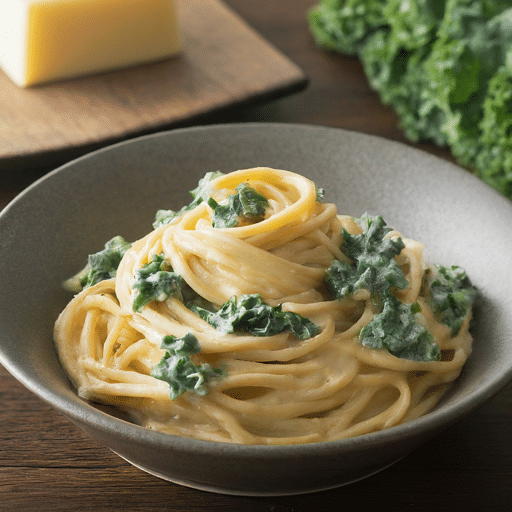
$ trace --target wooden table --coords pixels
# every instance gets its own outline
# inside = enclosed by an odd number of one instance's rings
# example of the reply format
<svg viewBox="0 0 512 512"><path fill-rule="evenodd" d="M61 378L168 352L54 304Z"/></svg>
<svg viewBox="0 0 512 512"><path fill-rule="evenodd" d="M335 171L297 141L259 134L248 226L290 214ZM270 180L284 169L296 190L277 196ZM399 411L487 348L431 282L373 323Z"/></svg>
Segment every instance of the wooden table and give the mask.
<svg viewBox="0 0 512 512"><path fill-rule="evenodd" d="M510 510L512 498L512 384L503 389L495 398L459 423L385 471L357 483L334 490L303 496L253 498L218 495L186 488L159 480L136 469L84 434L66 419L27 390L0 366L0 511L99 511L108 510L139 511L253 511L284 512L346 510L369 510L387 507L391 510L444 511L456 506L466 510ZM324 52L316 47L309 33L305 19L306 12L315 2L311 0L225 0L228 4L262 35L305 71L309 79L309 86L299 93L266 104L234 109L203 118L194 124L258 121L305 123L345 128L383 136L407 143L397 125L397 118L391 110L381 104L366 82L360 63L355 59ZM0 209L24 188L59 162L40 166L37 161L21 162L16 172L0 173ZM448 151L422 143L420 148L451 160Z"/></svg>

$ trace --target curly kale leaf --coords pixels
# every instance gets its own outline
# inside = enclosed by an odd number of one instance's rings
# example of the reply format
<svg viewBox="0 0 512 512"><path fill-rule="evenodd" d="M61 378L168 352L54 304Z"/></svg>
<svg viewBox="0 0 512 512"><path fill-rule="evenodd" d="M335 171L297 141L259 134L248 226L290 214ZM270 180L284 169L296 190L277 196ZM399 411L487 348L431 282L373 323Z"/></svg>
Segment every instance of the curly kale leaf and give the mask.
<svg viewBox="0 0 512 512"><path fill-rule="evenodd" d="M222 370L217 368L213 368L207 363L196 365L189 356L199 353L201 348L197 339L193 334L188 333L182 337L177 337L170 335L163 338L161 348L166 350L163 357L157 365L153 366L150 373L153 377L168 383L170 388L170 396L172 401L187 391L191 391L200 395L206 395L209 391L209 384L211 380L222 375Z"/></svg>
<svg viewBox="0 0 512 512"><path fill-rule="evenodd" d="M489 81L488 90L483 109L483 116L479 125L481 132L480 145L476 158L475 165L476 173L485 181L507 197L512 198L512 66L504 64Z"/></svg>
<svg viewBox="0 0 512 512"><path fill-rule="evenodd" d="M420 74L423 78L416 82L416 89L409 87L416 100L411 104L416 110L415 114L408 113L401 121L409 120L406 132L415 132L415 139L430 139L439 144L448 145L459 163L476 169L476 173L485 179L484 168L479 166L479 155L496 146L498 135L493 136L490 146L484 139L480 123L489 98L490 82L507 61L509 48L512 43L512 9L505 10L507 2L503 1L475 2L471 0L446 1L444 13L437 25L434 40L417 51L426 56L417 62L411 77L416 77ZM403 83L408 86L410 80L405 75ZM429 118L430 123L421 122ZM397 106L397 112L402 116Z"/></svg>
<svg viewBox="0 0 512 512"><path fill-rule="evenodd" d="M214 228L224 228L235 227L239 225L241 220L246 220L253 223L263 220L265 212L269 205L268 200L261 194L251 187L246 183L240 183L235 190L235 194L230 195L227 200L227 204L223 205L220 204L212 198L209 199L208 204L213 209L212 220L212 224Z"/></svg>
<svg viewBox="0 0 512 512"><path fill-rule="evenodd" d="M370 84L379 94L381 101L386 104L391 104L399 115L401 128L405 131L407 137L414 141L428 139L439 145L443 145L447 143L446 135L439 129L445 119L444 112L434 104L434 99L424 96L424 92L430 84L423 68L425 59L429 54L430 47L420 47L413 51L404 49L394 38L393 32L387 27L381 29L370 35L361 51L360 56L366 75Z"/></svg>
<svg viewBox="0 0 512 512"><path fill-rule="evenodd" d="M197 187L190 192L194 200L189 205L185 206L178 211L168 210L158 210L153 225L155 229L159 227L170 223L196 207L202 202L207 200L210 196L210 183L216 178L222 175L223 173L219 171L206 173L204 177L199 180Z"/></svg>
<svg viewBox="0 0 512 512"><path fill-rule="evenodd" d="M391 29L393 38L399 46L407 50L414 50L432 42L436 35L437 28L444 15L446 2L437 0L387 0L386 4L383 10L384 16Z"/></svg>
<svg viewBox="0 0 512 512"><path fill-rule="evenodd" d="M152 261L145 265L136 272L136 278L132 286L137 292L133 304L133 310L139 312L149 303L153 301L164 301L173 296L177 296L181 298L181 291L184 281L180 275L174 272L169 262L165 260L164 255L154 255Z"/></svg>
<svg viewBox="0 0 512 512"><path fill-rule="evenodd" d="M116 236L106 243L103 250L89 256L85 275L80 278L80 284L83 289L94 285L102 281L115 277L120 262L126 251L131 247L131 243L127 242L120 236Z"/></svg>
<svg viewBox="0 0 512 512"><path fill-rule="evenodd" d="M457 266L445 267L441 266L437 266L437 274L429 284L430 296L434 311L441 321L451 328L452 335L456 335L459 331L463 322L471 308L478 295L477 287L473 286L465 271L461 268Z"/></svg>
<svg viewBox="0 0 512 512"><path fill-rule="evenodd" d="M384 103L393 105L401 117L402 126L413 140L423 137L431 138L442 144L445 139L438 136L439 124L436 113L420 114L418 110L423 101L422 91L427 85L426 79L422 66L424 60L436 35L436 31L444 12L444 3L437 0L413 0L406 2L402 0L388 0L383 10L386 23L368 36L360 52L360 57L370 84L379 94Z"/></svg>
<svg viewBox="0 0 512 512"><path fill-rule="evenodd" d="M373 217L366 214L361 217L359 222L363 229L363 233L354 236L344 229L343 234L343 243L341 247L342 251L353 261L352 265L335 260L331 266L326 272L326 283L332 294L337 298L342 298L353 293L359 289L364 288L373 293L380 293L387 292L392 286L403 289L409 285L401 269L394 258L405 247L401 238L395 239L385 237L391 230L380 216Z"/></svg>
<svg viewBox="0 0 512 512"><path fill-rule="evenodd" d="M317 43L326 49L335 50L351 55L357 54L368 34L386 22L383 12L386 0L368 0L364 2L357 0L322 0L319 4L311 9L308 14L308 18L312 33Z"/></svg>
<svg viewBox="0 0 512 512"><path fill-rule="evenodd" d="M319 331L319 327L308 319L296 313L282 311L281 306L274 307L264 303L260 295L256 294L246 294L237 298L233 297L222 305L220 309L215 312L196 306L191 309L216 329L225 333L248 333L255 336L270 336L288 329L298 338L305 339L315 336Z"/></svg>
<svg viewBox="0 0 512 512"><path fill-rule="evenodd" d="M459 0L455 2L447 2L445 14L437 30L437 39L432 45L430 54L424 62L423 68L428 82L422 92L424 100L420 110L426 111L426 101L434 109L442 113L443 118L438 130L445 135L446 141L454 155L461 164L473 166L479 151L479 140L481 133L478 126L486 99L489 81L501 65L505 62L507 49L512 41L510 30L507 34L506 26L489 17L497 11L488 8L485 2L473 2L469 0Z"/></svg>
<svg viewBox="0 0 512 512"><path fill-rule="evenodd" d="M377 349L386 349L394 356L405 359L419 361L435 361L440 360L441 354L439 348L430 332L420 323L420 307L417 303L411 304L405 304L392 296L388 296L384 299L382 311L374 316L370 322L360 332L360 343L367 347Z"/></svg>

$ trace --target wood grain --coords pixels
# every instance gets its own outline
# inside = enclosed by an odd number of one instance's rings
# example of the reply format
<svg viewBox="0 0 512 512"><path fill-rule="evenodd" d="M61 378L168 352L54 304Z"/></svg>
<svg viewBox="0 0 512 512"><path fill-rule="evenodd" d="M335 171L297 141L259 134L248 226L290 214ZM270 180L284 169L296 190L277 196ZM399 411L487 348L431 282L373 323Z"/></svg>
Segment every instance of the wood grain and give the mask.
<svg viewBox="0 0 512 512"><path fill-rule="evenodd" d="M183 52L175 58L113 72L25 89L19 88L0 70L0 170L4 159L33 156L49 151L55 151L110 140L165 127L236 104L240 104L270 96L275 97L303 87L307 83L303 71L263 38L220 0L177 0L183 46Z"/></svg>

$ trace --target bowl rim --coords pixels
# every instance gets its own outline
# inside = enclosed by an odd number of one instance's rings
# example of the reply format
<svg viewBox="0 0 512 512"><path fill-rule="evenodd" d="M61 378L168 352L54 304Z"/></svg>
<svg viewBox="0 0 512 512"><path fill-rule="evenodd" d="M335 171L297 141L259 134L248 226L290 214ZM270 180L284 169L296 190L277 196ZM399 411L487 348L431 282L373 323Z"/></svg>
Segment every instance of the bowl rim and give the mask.
<svg viewBox="0 0 512 512"><path fill-rule="evenodd" d="M112 435L121 436L164 448L200 453L204 452L241 457L257 457L267 459L297 454L302 457L315 456L335 450L348 452L379 445L383 443L416 437L418 433L444 429L480 407L498 393L512 378L512 366L492 376L479 388L472 390L454 402L445 404L410 422L375 432L344 439L292 445L243 445L225 442L206 441L154 431L111 415L99 409L76 394L67 396L53 391L43 383L25 374L23 369L5 353L0 344L0 362L14 378L39 397L80 426L89 425ZM469 179L474 179L476 185L487 189L487 193L494 193L497 201L502 201L504 206L509 208L512 216L512 203L478 178L459 166L438 156L404 143L380 136L342 128L297 123L251 122L243 123L217 124L180 128L139 136L100 148L67 162L37 179L10 201L0 213L0 230L19 201L46 182L55 179L82 161L100 156L104 153L116 151L121 147L140 144L146 140L179 136L184 133L204 134L221 130L262 130L275 129L326 132L353 135L400 148L413 154L419 153L435 162L439 162Z"/></svg>

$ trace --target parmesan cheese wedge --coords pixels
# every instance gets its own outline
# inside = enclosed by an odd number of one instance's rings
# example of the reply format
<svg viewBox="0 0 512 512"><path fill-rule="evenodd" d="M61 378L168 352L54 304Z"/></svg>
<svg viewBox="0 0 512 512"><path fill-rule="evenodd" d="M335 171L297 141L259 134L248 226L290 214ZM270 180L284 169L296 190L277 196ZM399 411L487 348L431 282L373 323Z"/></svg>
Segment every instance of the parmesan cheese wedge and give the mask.
<svg viewBox="0 0 512 512"><path fill-rule="evenodd" d="M177 14L173 0L1 0L0 5L0 66L15 83L22 87L89 74L97 73L167 58L179 52L180 48Z"/></svg>

